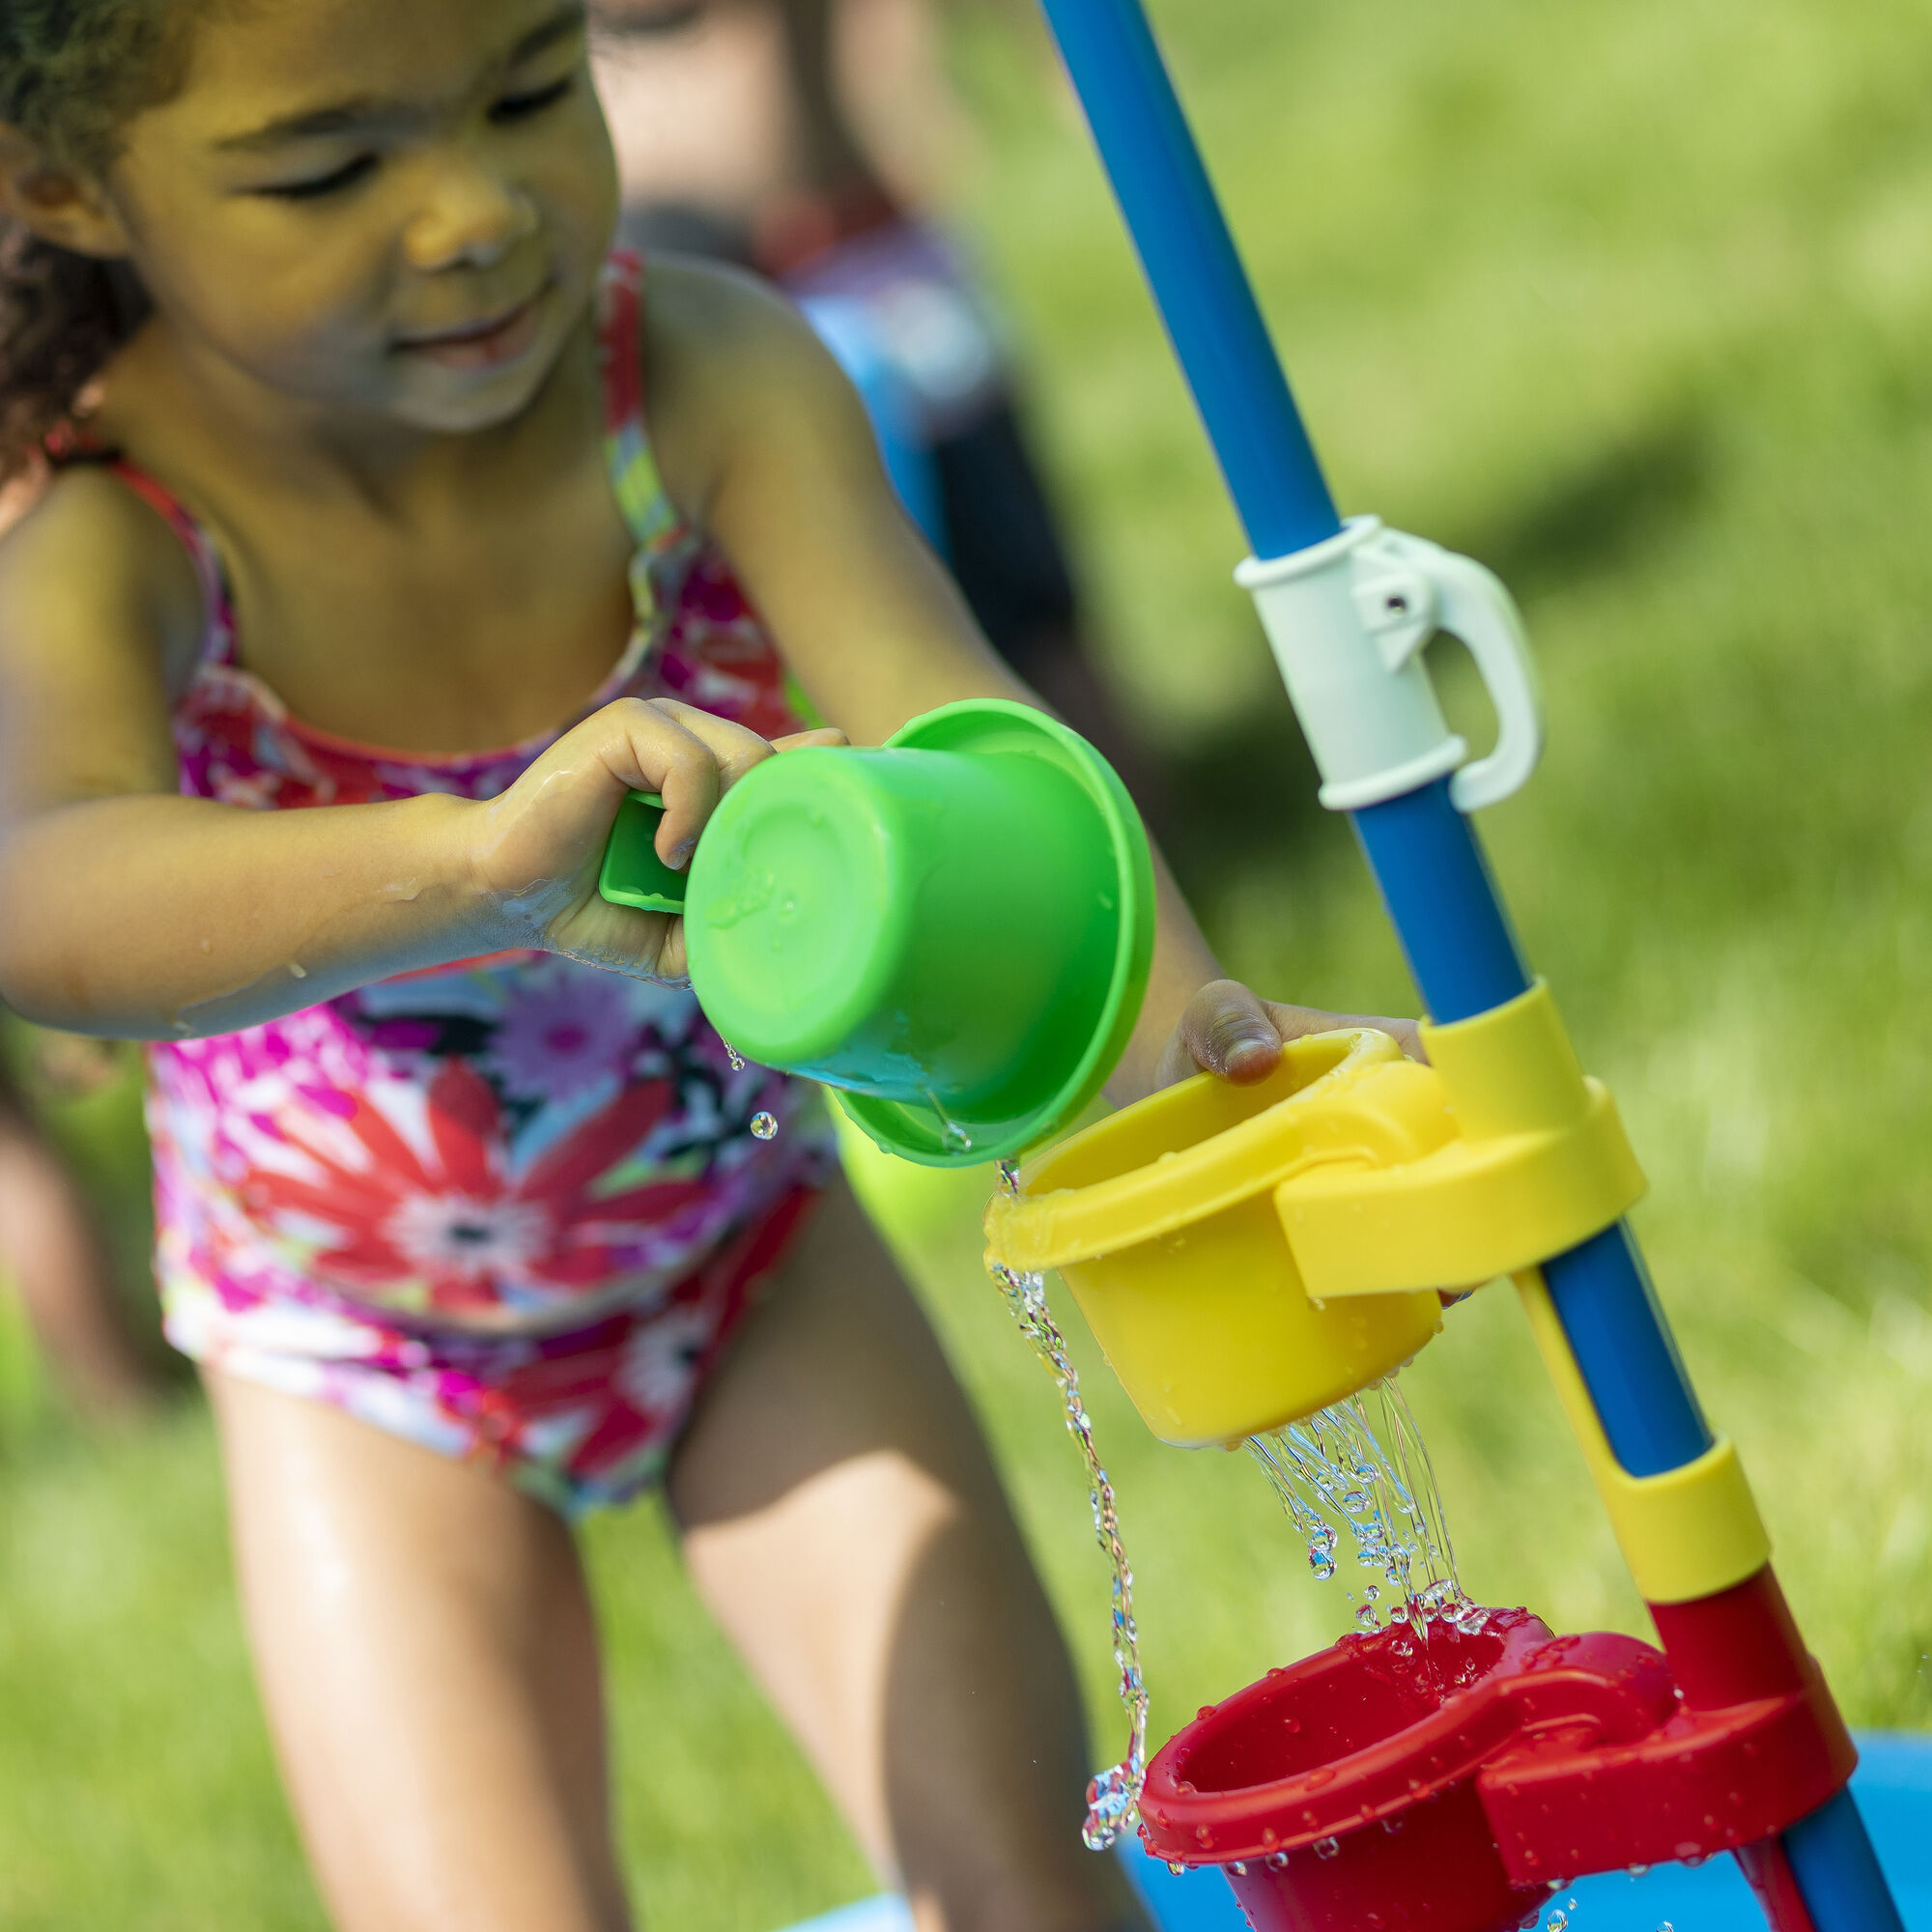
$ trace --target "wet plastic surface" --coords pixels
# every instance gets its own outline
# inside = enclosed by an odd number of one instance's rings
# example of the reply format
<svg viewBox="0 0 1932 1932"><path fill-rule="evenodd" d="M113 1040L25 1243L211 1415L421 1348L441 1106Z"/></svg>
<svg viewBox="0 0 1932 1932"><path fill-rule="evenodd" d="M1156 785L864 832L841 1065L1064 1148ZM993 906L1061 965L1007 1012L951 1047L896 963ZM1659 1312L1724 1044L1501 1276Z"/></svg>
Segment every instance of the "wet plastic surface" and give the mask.
<svg viewBox="0 0 1932 1932"><path fill-rule="evenodd" d="M1148 1847L1159 1858L1219 1864L1260 1932L1505 1932L1541 1904L1550 1882L1747 1847L1808 1815L1842 1787L1853 1753L1814 1666L1804 1662L1720 1706L1681 1699L1662 1653L1617 1633L1552 1636L1535 1617L1494 1610L1480 1627L1431 1623L1426 1645L1405 1626L1352 1637L1246 1687L1183 1728L1151 1761L1142 1804Z"/></svg>
<svg viewBox="0 0 1932 1932"><path fill-rule="evenodd" d="M1570 1932L1657 1932L1666 1921L1678 1932L1763 1932L1764 1919L1733 1860L1721 1856L1695 1867L1670 1862L1634 1877L1619 1873L1585 1879L1552 1895L1542 1919L1547 1927L1550 1910L1563 1911ZM1856 1738L1861 1760L1851 1783L1910 1932L1932 1932L1932 1737L1866 1732ZM1232 1893L1212 1870L1192 1870L1177 1875L1145 1854L1130 1861L1130 1873L1162 1932L1246 1932L1246 1924ZM882 1921L875 1932L900 1932L891 1921Z"/></svg>

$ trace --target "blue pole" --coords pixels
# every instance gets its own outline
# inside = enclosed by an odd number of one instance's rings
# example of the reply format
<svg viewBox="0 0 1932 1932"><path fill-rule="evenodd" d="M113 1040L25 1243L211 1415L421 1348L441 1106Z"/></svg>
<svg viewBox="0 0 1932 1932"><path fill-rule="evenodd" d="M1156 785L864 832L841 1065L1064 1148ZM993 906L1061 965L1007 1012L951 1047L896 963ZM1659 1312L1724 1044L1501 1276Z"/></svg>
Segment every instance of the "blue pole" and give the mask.
<svg viewBox="0 0 1932 1932"><path fill-rule="evenodd" d="M1161 313L1257 557L1280 557L1334 535L1340 522L1228 228L1139 0L1042 0ZM1446 780L1353 813L1355 828L1432 1016L1446 1022L1486 1010L1523 991L1529 977L1474 831L1451 804ZM1546 1264L1545 1279L1614 1453L1634 1474L1659 1473L1696 1458L1712 1441L1633 1237L1622 1225ZM1904 1932L1854 1803L1844 1792L1784 1835L1785 1850L1818 1932Z"/></svg>
<svg viewBox="0 0 1932 1932"><path fill-rule="evenodd" d="M1223 214L1141 7L1105 0L1046 1L1048 14L1179 357L1256 555L1282 556L1336 534L1340 522Z"/></svg>

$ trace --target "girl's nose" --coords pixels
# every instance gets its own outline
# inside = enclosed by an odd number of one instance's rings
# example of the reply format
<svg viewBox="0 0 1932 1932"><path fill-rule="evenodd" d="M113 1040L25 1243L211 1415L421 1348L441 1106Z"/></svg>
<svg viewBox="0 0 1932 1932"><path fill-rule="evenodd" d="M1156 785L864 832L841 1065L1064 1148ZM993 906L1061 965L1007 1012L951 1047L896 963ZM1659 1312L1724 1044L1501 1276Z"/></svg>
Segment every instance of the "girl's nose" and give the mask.
<svg viewBox="0 0 1932 1932"><path fill-rule="evenodd" d="M524 189L478 167L459 163L440 172L432 192L406 231L405 243L411 266L423 272L460 267L488 269L503 259L518 243L536 232L540 221L534 201Z"/></svg>

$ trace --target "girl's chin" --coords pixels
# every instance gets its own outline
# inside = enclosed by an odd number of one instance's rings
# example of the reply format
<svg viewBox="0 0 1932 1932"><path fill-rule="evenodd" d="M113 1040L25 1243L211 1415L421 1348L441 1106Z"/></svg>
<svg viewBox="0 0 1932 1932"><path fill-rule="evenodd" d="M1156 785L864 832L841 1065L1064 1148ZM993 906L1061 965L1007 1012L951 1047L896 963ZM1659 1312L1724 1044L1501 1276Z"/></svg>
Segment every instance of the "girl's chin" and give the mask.
<svg viewBox="0 0 1932 1932"><path fill-rule="evenodd" d="M497 428L515 419L533 404L564 353L565 339L550 339L532 343L530 352L510 361L475 370L457 371L432 365L418 367L412 379L404 383L393 412L412 426L436 433L458 434Z"/></svg>

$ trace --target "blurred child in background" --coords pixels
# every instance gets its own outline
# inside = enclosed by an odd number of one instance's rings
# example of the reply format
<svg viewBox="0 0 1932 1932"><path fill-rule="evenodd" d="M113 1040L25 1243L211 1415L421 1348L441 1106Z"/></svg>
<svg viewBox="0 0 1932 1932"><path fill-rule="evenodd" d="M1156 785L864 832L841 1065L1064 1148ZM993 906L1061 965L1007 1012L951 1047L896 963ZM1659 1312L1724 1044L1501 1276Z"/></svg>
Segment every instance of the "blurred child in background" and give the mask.
<svg viewBox="0 0 1932 1932"><path fill-rule="evenodd" d="M146 1407L164 1382L131 1335L116 1282L113 1255L99 1229L99 1211L35 1119L35 1110L12 1070L14 1058L24 1061L43 1101L78 1100L129 1077L125 1055L107 1042L20 1028L0 1015L0 1291L17 1293L36 1343L59 1383L81 1413L95 1420L120 1420Z"/></svg>

